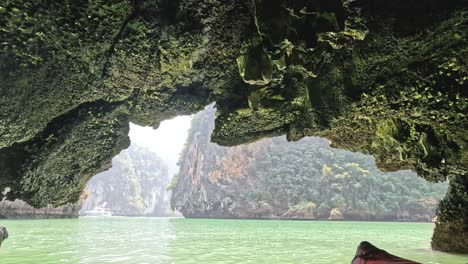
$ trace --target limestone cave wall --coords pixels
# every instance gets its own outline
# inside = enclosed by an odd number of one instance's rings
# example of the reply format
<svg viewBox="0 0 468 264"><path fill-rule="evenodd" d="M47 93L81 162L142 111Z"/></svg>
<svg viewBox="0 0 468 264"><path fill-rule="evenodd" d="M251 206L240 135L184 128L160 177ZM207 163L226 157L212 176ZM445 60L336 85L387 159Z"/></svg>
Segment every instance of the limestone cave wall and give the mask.
<svg viewBox="0 0 468 264"><path fill-rule="evenodd" d="M5 198L12 200L20 198L37 207L52 204L56 206L77 201L90 177L108 168L112 157L128 145L128 122L157 127L160 121L176 115L193 113L213 101L217 102L217 120L212 140L223 145L235 145L285 133L290 141L313 135L327 137L335 147L373 154L382 170L414 169L424 179L436 182L450 179L450 189L438 209L438 221L433 241L433 248L449 251L468 252L467 113L467 3L463 0L388 1L380 0L176 0L93 0L39 1L7 0L0 4L0 190L11 187Z"/></svg>

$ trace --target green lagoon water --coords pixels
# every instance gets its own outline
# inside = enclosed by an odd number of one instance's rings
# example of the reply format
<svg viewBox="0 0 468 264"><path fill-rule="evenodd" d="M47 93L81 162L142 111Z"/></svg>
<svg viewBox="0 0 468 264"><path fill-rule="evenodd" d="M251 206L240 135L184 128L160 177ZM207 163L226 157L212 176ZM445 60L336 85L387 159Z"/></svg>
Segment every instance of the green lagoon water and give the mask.
<svg viewBox="0 0 468 264"><path fill-rule="evenodd" d="M461 264L468 263L468 256L451 255L434 252L429 249L433 225L429 223L346 222L225 220L180 219L159 218L85 218L65 220L36 220L0 221L0 225L6 225L11 235L0 248L0 264L85 263L199 263L205 264L218 263L309 263L317 264L350 263L359 241L366 240L392 253L424 263Z"/></svg>

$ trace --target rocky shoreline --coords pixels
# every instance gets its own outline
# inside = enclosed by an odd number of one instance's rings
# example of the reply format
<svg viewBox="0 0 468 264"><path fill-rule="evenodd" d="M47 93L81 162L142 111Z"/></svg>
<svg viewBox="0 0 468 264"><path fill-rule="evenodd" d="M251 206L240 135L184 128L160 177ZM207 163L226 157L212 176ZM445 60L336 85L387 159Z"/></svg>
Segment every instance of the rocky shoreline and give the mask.
<svg viewBox="0 0 468 264"><path fill-rule="evenodd" d="M62 206L57 207L49 206L37 209L29 205L25 202L20 200L16 200L12 202L10 201L4 201L0 202L0 219L49 219L54 218L58 219L65 218L77 218L79 215L79 211L81 206L77 204L69 204Z"/></svg>
<svg viewBox="0 0 468 264"><path fill-rule="evenodd" d="M345 217L341 219L319 218L311 218L289 217L277 217L273 216L269 217L265 216L257 217L251 217L245 216L247 217L237 216L183 216L184 218L191 219L209 219L232 220L263 220L270 221L268 220L277 221L315 221L320 222L329 221L354 222L385 222L390 223L388 222L401 223L434 223L434 220L424 220L402 219L381 219L377 220L365 219L354 219Z"/></svg>

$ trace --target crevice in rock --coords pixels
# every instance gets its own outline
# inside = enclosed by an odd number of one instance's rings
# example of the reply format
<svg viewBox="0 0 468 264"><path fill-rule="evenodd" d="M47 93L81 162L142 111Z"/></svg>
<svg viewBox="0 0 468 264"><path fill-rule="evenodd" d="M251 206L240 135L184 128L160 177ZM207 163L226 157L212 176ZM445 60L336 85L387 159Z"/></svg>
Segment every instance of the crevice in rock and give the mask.
<svg viewBox="0 0 468 264"><path fill-rule="evenodd" d="M118 42L121 38L126 28L130 21L137 17L138 15L139 9L140 11L141 0L132 0L132 10L131 12L122 23L119 30L112 40L112 41L109 48L106 53L104 58L105 62L103 66L102 73L101 77L105 77L110 66L110 62L113 55L115 51L115 47Z"/></svg>

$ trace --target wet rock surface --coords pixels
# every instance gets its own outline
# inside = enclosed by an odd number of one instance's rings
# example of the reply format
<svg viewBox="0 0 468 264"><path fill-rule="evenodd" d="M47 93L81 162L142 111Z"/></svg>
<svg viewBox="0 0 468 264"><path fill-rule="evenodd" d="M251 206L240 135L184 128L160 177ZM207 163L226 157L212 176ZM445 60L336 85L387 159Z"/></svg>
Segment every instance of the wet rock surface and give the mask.
<svg viewBox="0 0 468 264"><path fill-rule="evenodd" d="M416 262L398 257L376 247L367 241L362 241L357 249L356 255L351 264L390 264L396 263L405 264L419 264Z"/></svg>
<svg viewBox="0 0 468 264"><path fill-rule="evenodd" d="M6 240L8 237L8 233L6 227L0 226L0 247L4 240Z"/></svg>

